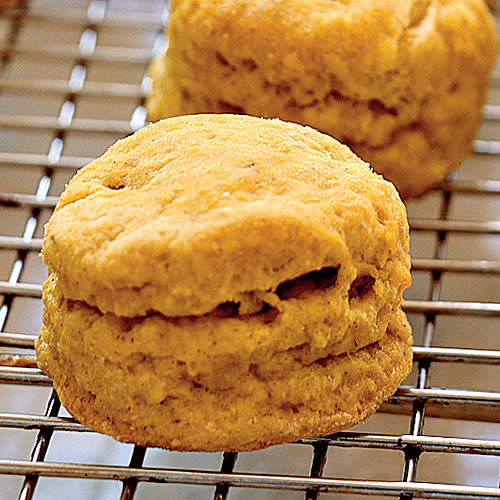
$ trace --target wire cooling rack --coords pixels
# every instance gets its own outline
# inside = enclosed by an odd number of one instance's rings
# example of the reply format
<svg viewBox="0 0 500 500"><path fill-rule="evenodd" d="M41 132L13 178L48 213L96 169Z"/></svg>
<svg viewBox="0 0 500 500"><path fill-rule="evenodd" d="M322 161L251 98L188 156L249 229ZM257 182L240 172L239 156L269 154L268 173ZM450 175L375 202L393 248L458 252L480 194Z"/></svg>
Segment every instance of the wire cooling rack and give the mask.
<svg viewBox="0 0 500 500"><path fill-rule="evenodd" d="M356 498L360 497L499 498L500 408L500 77L495 72L473 154L440 189L408 205L412 233L413 283L404 302L415 333L415 371L376 415L348 432L250 453L226 454L177 453L122 444L92 432L73 420L60 404L48 378L34 366L33 342L41 319L41 284L47 274L39 256L45 224L64 185L79 167L100 154L118 138L143 126L146 119L143 103L149 83L146 73L148 62L165 43L161 32L168 17L168 3L157 0L32 1L0 15L0 286L0 499L189 499L196 498L233 499Z"/></svg>

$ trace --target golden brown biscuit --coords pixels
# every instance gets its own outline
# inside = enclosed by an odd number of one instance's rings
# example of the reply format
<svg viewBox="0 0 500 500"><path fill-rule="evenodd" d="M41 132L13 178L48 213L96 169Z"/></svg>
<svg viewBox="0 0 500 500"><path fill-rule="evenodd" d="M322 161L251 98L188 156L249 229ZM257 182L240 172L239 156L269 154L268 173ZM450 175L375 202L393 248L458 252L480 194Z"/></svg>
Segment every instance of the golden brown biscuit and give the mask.
<svg viewBox="0 0 500 500"><path fill-rule="evenodd" d="M403 197L418 196L440 181L468 154L479 121L496 49L495 23L482 0L370 0L333 2L329 0L232 0L185 0L172 2L168 52L151 66L153 88L147 103L150 120L185 114L204 112L231 112L272 117L310 125L346 143L378 172L395 184Z"/></svg>
<svg viewBox="0 0 500 500"><path fill-rule="evenodd" d="M104 155L81 170L67 186L47 227L42 254L51 274L44 288L45 313L37 348L40 366L51 376L64 404L85 424L123 440L178 449L250 449L345 428L370 414L395 388L411 367L410 332L401 307L403 291L410 283L406 210L392 185L373 172L348 149L330 137L296 124L235 115L196 115L160 121L115 144ZM315 397L305 395L306 383L319 390ZM356 372L366 379L356 381Z"/></svg>

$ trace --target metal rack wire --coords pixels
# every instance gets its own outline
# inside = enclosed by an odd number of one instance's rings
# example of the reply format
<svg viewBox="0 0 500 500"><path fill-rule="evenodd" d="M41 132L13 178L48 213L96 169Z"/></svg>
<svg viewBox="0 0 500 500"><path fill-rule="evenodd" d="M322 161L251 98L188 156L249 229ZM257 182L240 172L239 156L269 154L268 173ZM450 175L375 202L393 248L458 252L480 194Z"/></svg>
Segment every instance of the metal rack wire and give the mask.
<svg viewBox="0 0 500 500"><path fill-rule="evenodd" d="M41 314L40 297L45 271L38 256L42 241L43 225L55 205L58 194L74 172L118 138L145 125L143 101L148 89L147 64L162 44L162 28L168 16L168 3L160 0L115 2L111 0L35 1L0 16L0 158L0 446L0 499L61 498L69 483L76 498L216 498L316 498L331 493L347 499L358 495L440 498L499 498L500 414L500 218L500 76L495 73L482 127L471 158L436 192L408 205L411 226L414 282L405 302L416 336L414 373L375 417L348 432L247 454L180 454L120 444L90 431L64 413L49 381L34 365L33 343ZM96 455L91 448L101 446L106 450ZM446 466L455 471L447 476Z"/></svg>

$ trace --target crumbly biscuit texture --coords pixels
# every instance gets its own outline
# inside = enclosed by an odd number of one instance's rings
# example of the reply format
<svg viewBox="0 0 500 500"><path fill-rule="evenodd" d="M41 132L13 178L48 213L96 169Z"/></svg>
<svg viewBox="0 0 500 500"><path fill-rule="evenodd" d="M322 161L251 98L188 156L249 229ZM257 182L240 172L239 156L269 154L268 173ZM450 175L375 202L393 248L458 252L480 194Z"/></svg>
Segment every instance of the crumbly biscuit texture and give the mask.
<svg viewBox="0 0 500 500"><path fill-rule="evenodd" d="M370 0L333 2L329 0L233 0L183 0L172 3L168 51L151 65L153 88L147 104L150 119L200 112L232 112L280 118L313 126L347 144L380 173L395 184L403 197L418 196L443 179L469 151L480 118L491 69L497 52L495 24L483 0Z"/></svg>
<svg viewBox="0 0 500 500"><path fill-rule="evenodd" d="M394 187L375 174L346 147L329 137L304 127L279 121L229 115L198 115L167 120L154 124L115 144L102 156L77 173L65 190L47 227L42 253L50 272L57 274L64 296L69 299L82 300L104 312L130 317L158 312L170 317L206 314L225 302L246 303L257 294L276 291L281 283L321 269L337 268L336 285L345 308L349 308L349 291L362 279L374 280L374 292L391 307L398 305L402 291L409 283L408 229L405 210Z"/></svg>
<svg viewBox="0 0 500 500"><path fill-rule="evenodd" d="M44 287L44 322L36 345L40 367L53 378L55 387L63 403L75 417L93 429L109 434L122 441L179 450L236 451L250 450L304 438L329 434L353 425L373 413L396 389L411 367L411 337L408 323L401 309L393 313L387 331L381 340L346 354L325 356L312 361L300 361L300 351L276 351L270 358L262 351L256 352L250 367L245 361L246 337L255 334L255 325L242 319L234 319L223 332L217 331L222 322L211 322L212 318L199 318L176 322L163 317L138 319L130 323L110 313L104 314L82 302L69 301L63 298L53 276ZM213 371L211 377L200 377L200 368L206 360ZM242 353L235 347L242 340ZM197 362L190 364L189 359L193 354ZM206 328L207 335L195 331ZM240 321L239 329L233 324Z"/></svg>

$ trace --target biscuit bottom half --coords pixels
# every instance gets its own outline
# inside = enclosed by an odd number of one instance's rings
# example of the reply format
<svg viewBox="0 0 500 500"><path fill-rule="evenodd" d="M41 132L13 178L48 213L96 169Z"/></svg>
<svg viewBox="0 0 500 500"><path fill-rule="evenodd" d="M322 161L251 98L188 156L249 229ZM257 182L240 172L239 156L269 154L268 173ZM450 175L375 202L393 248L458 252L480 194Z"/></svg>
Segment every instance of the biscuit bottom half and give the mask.
<svg viewBox="0 0 500 500"><path fill-rule="evenodd" d="M61 401L75 418L92 429L112 436L120 441L184 451L237 451L252 450L305 438L323 436L349 427L368 417L392 394L412 368L411 331L405 315L399 306L391 312L386 331L377 342L339 354L329 354L337 349L327 346L321 357L312 360L301 352L309 347L304 344L291 349L252 356L244 352L249 347L236 339L236 348L230 352L209 334L204 338L192 334L198 322L222 324L235 318L214 316L170 318L156 314L142 318L124 319L109 313L105 314L81 301L68 300L62 295L55 277L50 278L44 288L44 320L36 346L39 366L50 376ZM196 362L186 362L177 346L193 344L206 373L201 377ZM246 317L240 321L243 334L252 335L252 322ZM213 351L212 358L206 356L206 351Z"/></svg>

